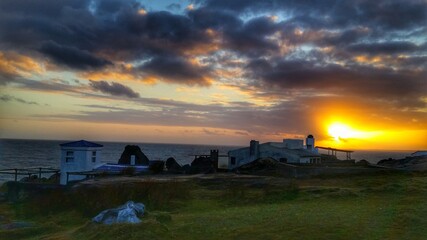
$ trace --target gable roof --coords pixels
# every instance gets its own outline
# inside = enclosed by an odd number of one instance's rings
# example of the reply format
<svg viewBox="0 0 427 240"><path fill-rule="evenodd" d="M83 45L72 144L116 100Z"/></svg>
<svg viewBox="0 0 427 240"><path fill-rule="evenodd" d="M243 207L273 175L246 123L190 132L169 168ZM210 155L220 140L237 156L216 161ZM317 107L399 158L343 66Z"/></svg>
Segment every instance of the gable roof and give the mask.
<svg viewBox="0 0 427 240"><path fill-rule="evenodd" d="M61 147L102 147L104 146L96 143L95 143L83 140L78 141L71 142L60 144Z"/></svg>

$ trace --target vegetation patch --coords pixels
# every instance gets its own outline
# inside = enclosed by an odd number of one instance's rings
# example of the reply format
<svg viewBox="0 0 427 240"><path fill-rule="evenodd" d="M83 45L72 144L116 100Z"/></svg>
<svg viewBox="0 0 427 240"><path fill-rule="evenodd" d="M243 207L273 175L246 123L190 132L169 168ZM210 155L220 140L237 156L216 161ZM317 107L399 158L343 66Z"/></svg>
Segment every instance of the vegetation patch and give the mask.
<svg viewBox="0 0 427 240"><path fill-rule="evenodd" d="M9 230L0 230L0 239L237 239L416 239L424 239L427 234L427 206L424 201L427 197L427 175L389 174L390 175L320 178L297 180L279 178L223 179L180 181L155 181L124 183L114 183L100 186L96 185L48 192L16 203L0 203L1 214L6 221L24 221L34 223L33 227ZM120 224L108 226L91 222L91 218L103 210L119 206L129 200L145 203L146 211L140 224Z"/></svg>

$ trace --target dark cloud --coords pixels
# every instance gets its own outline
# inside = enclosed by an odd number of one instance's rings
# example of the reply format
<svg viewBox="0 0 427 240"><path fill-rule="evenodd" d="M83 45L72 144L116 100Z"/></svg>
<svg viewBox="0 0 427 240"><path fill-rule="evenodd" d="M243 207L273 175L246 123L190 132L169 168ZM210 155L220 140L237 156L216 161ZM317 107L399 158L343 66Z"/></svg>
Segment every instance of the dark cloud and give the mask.
<svg viewBox="0 0 427 240"><path fill-rule="evenodd" d="M245 10L256 11L267 10L265 9L273 10L276 5L274 0L256 1L258 0L235 0L231 1L223 0L207 0L205 1L199 1L197 2L202 2L207 6L205 7L211 8L231 11L238 12L244 12Z"/></svg>
<svg viewBox="0 0 427 240"><path fill-rule="evenodd" d="M126 86L115 82L109 83L105 81L90 81L90 85L95 91L99 91L105 93L115 96L125 96L131 98L136 98L140 97L139 93L136 92L129 87Z"/></svg>
<svg viewBox="0 0 427 240"><path fill-rule="evenodd" d="M181 5L178 3L172 3L173 4L169 4L167 7L167 9L172 11L176 11L181 9Z"/></svg>
<svg viewBox="0 0 427 240"><path fill-rule="evenodd" d="M412 99L417 102L423 104L421 98L425 93L427 86L424 80L427 75L426 71L417 71L395 70L388 68L378 68L362 66L353 66L349 68L334 64L319 65L313 62L292 60L286 61L281 61L273 65L264 60L256 60L247 65L253 73L252 77L259 79L268 85L289 89L299 90L310 89L323 92L337 93L347 95L355 95L364 96L367 98L374 98L397 99L403 100L407 97Z"/></svg>
<svg viewBox="0 0 427 240"><path fill-rule="evenodd" d="M278 102L295 98L308 93L344 96L359 100L390 102L389 108L412 108L425 106L426 88L426 46L425 27L427 20L427 2L420 0L340 1L336 0L266 0L195 0L197 8L176 14L166 11L140 11L148 8L133 0L99 0L91 1L75 0L57 1L5 0L0 2L0 50L14 51L36 59L47 59L58 68L92 72L105 71L131 62L134 67L130 74L153 77L167 82L190 85L208 86L215 78L214 71L235 68L236 72L242 71L241 79L222 79L254 97L271 98ZM145 121L158 123L160 118L166 116L180 124L191 123L200 126L218 126L226 124L233 127L246 126L246 130L260 122L266 122L277 130L285 125L297 128L299 122L304 122L304 104L280 105L268 110L268 117L263 109L247 110L256 107L246 103L230 103L231 107L216 105L203 106L177 101L166 101L141 97L133 90L117 82L90 82L90 88L108 95L87 92L88 85L71 85L55 82L26 80L17 76L24 70L18 69L0 68L0 84L14 82L22 88L43 91L63 92L85 96L133 101L148 106L161 107L165 112L151 112ZM86 117L90 120L121 116L128 112L135 122L142 121L139 112L123 109L115 109L119 114L101 116L88 112ZM187 116L180 116L185 110L200 111L210 111L218 120L207 118L201 113L191 113ZM201 122L189 122L190 114L196 114ZM377 55L381 55L380 62L369 61ZM367 59L358 60L359 55L366 55ZM196 60L210 65L197 65ZM278 15L276 21L271 20L272 15ZM176 4L168 7L178 10Z"/></svg>
<svg viewBox="0 0 427 240"><path fill-rule="evenodd" d="M4 95L0 96L0 101L7 102L14 101L25 104L32 105L40 105L37 102L33 101L28 101L21 98L16 97L9 95Z"/></svg>
<svg viewBox="0 0 427 240"><path fill-rule="evenodd" d="M421 23L425 23L427 19L426 1L418 0L412 0L406 1L402 0L382 1L351 1L329 0L307 0L303 1L297 0L269 0L265 1L249 0L238 0L234 1L222 0L206 0L204 1L199 1L209 8L220 9L224 11L231 11L239 14L243 14L247 12L279 11L283 11L294 17L293 21L301 23L310 23L320 26L319 24L328 25L333 28L351 25L355 26L367 24L378 29L384 28L389 29L404 29L417 26ZM311 20L318 19L315 21Z"/></svg>
<svg viewBox="0 0 427 240"><path fill-rule="evenodd" d="M243 25L243 21L234 14L226 11L216 10L211 9L203 7L188 11L188 15L190 18L198 28L205 29L212 28L210 29L220 30L233 31L231 30L239 28Z"/></svg>
<svg viewBox="0 0 427 240"><path fill-rule="evenodd" d="M210 80L205 76L209 76L209 69L195 65L183 58L174 56L160 56L154 58L145 64L140 67L139 70L149 75L154 75L160 78L164 78L166 81L173 82L181 83L189 85L210 85Z"/></svg>
<svg viewBox="0 0 427 240"><path fill-rule="evenodd" d="M266 17L261 17L253 19L244 24L244 26L240 29L234 29L231 31L227 31L225 35L225 46L233 50L236 50L243 54L251 56L258 56L267 54L273 52L278 51L279 47L274 40L269 40L267 37L271 35L276 31L277 31L279 26L270 19Z"/></svg>
<svg viewBox="0 0 427 240"><path fill-rule="evenodd" d="M350 45L347 49L352 52L355 52L369 54L373 55L378 54L394 54L411 52L422 51L426 51L427 49L417 45L414 43L406 41L400 41L396 42L392 41L393 42L371 43L362 43Z"/></svg>
<svg viewBox="0 0 427 240"><path fill-rule="evenodd" d="M94 56L87 51L81 50L75 47L65 46L60 45L54 42L47 42L40 47L40 52L46 55L53 60L58 64L66 66L72 68L80 70L84 70L101 68L112 63L104 59L99 58Z"/></svg>

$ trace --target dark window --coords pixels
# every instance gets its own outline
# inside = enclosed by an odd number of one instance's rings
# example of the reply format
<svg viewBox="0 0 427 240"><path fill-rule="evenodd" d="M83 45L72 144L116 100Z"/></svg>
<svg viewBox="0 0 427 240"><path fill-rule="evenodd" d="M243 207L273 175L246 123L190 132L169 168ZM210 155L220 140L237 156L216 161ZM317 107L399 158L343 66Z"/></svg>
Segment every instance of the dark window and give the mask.
<svg viewBox="0 0 427 240"><path fill-rule="evenodd" d="M279 162L286 163L287 163L287 158L281 158L280 157Z"/></svg>
<svg viewBox="0 0 427 240"><path fill-rule="evenodd" d="M92 151L92 162L96 162L96 151Z"/></svg>
<svg viewBox="0 0 427 240"><path fill-rule="evenodd" d="M231 163L231 165L235 165L236 163L236 158L235 157L231 157L230 159Z"/></svg>
<svg viewBox="0 0 427 240"><path fill-rule="evenodd" d="M74 152L72 151L68 151L67 150L66 155L65 161L68 162L74 162Z"/></svg>

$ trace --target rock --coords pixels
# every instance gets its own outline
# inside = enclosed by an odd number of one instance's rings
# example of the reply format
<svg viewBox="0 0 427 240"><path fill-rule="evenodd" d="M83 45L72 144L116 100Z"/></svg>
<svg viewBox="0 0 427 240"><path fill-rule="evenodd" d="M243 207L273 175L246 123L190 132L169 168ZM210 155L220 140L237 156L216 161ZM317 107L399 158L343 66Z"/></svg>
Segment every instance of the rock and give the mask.
<svg viewBox="0 0 427 240"><path fill-rule="evenodd" d="M216 171L216 169L213 162L210 157L199 157L195 159L194 159L192 163L191 164L191 172L192 174L205 173L215 173Z"/></svg>
<svg viewBox="0 0 427 240"><path fill-rule="evenodd" d="M191 166L189 164L185 164L187 165L182 166L182 170L184 174L190 174L191 172Z"/></svg>
<svg viewBox="0 0 427 240"><path fill-rule="evenodd" d="M48 178L48 182L55 183L59 183L60 179L60 173L56 173L52 175Z"/></svg>
<svg viewBox="0 0 427 240"><path fill-rule="evenodd" d="M367 160L363 159L359 161L355 164L357 165L362 166L369 166L370 164Z"/></svg>
<svg viewBox="0 0 427 240"><path fill-rule="evenodd" d="M38 176L36 175L32 175L29 177L25 177L19 180L21 182L34 182L38 180Z"/></svg>
<svg viewBox="0 0 427 240"><path fill-rule="evenodd" d="M385 159L381 160L378 162L377 161L377 165L387 166L392 165L393 165L393 163L397 160L390 158L389 159Z"/></svg>
<svg viewBox="0 0 427 240"><path fill-rule="evenodd" d="M155 174L162 173L164 169L164 165L165 165L164 161L156 160L154 161L150 161L149 168L151 172Z"/></svg>
<svg viewBox="0 0 427 240"><path fill-rule="evenodd" d="M171 157L167 159L165 164L168 172L182 172L182 166L172 157Z"/></svg>
<svg viewBox="0 0 427 240"><path fill-rule="evenodd" d="M377 165L384 166L392 168L405 170L416 171L427 171L427 157L423 156L418 156L412 157L414 156L410 156L402 159L394 159L390 158L388 159L384 159L378 162Z"/></svg>
<svg viewBox="0 0 427 240"><path fill-rule="evenodd" d="M118 164L126 164L130 165L131 163L131 156L134 155L135 157L135 164L138 165L149 165L149 160L139 147L140 146L132 145L127 145L120 158L118 162Z"/></svg>
<svg viewBox="0 0 427 240"><path fill-rule="evenodd" d="M140 203L135 203L132 201L128 201L128 202L114 209L108 209L103 211L92 219L93 222L105 224L110 225L116 223L139 223L142 221L138 217L143 215L145 210L144 204Z"/></svg>
<svg viewBox="0 0 427 240"><path fill-rule="evenodd" d="M277 161L271 158L261 158L243 165L237 168L238 171L248 171L252 172L255 171L259 171L267 169L274 169L277 167L278 163Z"/></svg>

